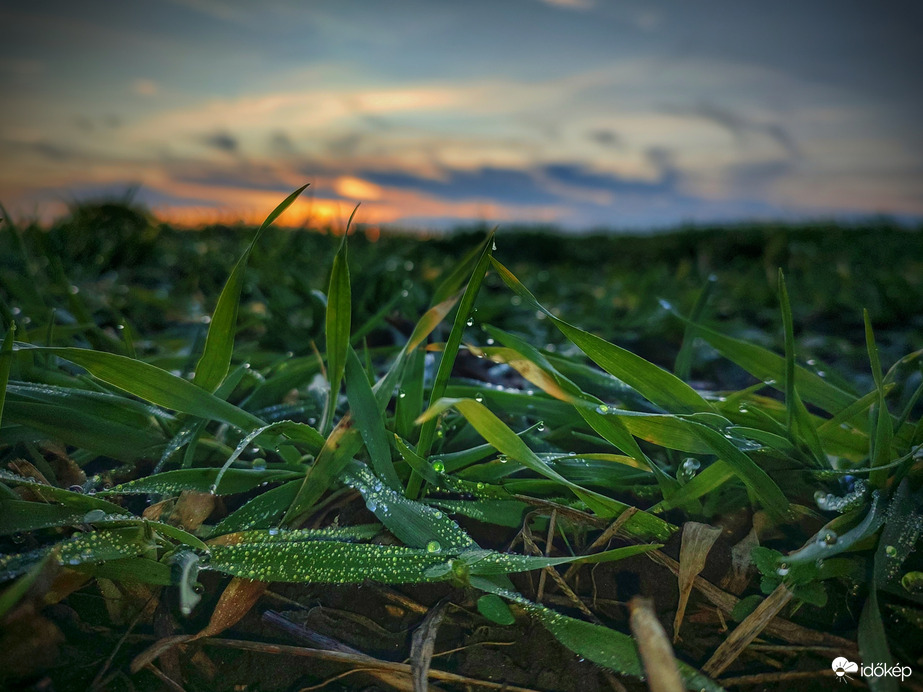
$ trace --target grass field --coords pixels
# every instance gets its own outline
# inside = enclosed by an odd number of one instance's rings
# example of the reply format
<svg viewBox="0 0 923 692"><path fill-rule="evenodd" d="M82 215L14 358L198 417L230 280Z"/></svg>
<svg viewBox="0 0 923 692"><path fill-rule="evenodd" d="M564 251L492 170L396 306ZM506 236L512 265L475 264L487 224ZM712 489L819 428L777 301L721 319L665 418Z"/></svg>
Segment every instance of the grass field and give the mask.
<svg viewBox="0 0 923 692"><path fill-rule="evenodd" d="M865 679L875 689L918 688L923 651L923 561L916 548L923 530L921 360L923 340L923 244L920 231L878 224L688 229L654 235L556 235L534 229L464 232L428 239L386 234L372 243L360 229L348 236L268 227L290 198L260 228L172 229L134 208L113 204L85 205L51 229L4 224L0 238L0 385L0 662L1 684L38 689L304 689L425 689L425 680L442 689L675 689L820 689L836 682L833 659L887 665L896 675Z"/></svg>

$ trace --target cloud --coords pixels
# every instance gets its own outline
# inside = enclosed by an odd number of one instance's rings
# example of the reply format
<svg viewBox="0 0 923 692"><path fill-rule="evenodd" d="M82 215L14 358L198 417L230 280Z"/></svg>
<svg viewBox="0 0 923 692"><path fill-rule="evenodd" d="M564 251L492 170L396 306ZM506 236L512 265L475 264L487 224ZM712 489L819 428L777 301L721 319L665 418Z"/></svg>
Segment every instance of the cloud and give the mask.
<svg viewBox="0 0 923 692"><path fill-rule="evenodd" d="M519 205L533 205L546 204L556 201L539 183L530 172L516 169L487 166L471 170L454 169L444 170L440 179L407 173L395 172L367 171L362 174L363 178L383 187L411 190L444 200L457 201L475 201L480 200Z"/></svg>
<svg viewBox="0 0 923 692"><path fill-rule="evenodd" d="M148 97L157 95L160 90L159 84L149 79L137 79L132 82L131 87L132 92L141 96Z"/></svg>
<svg viewBox="0 0 923 692"><path fill-rule="evenodd" d="M793 158L800 158L802 153L798 144L785 127L777 123L767 123L756 121L741 115L735 111L713 103L701 102L694 105L670 108L668 112L702 119L714 124L730 133L739 142L743 142L753 136L763 136L779 147L786 156Z"/></svg>
<svg viewBox="0 0 923 692"><path fill-rule="evenodd" d="M622 196L645 197L669 195L676 193L676 176L672 169L662 171L658 179L648 180L623 177L609 173L593 171L582 165L576 164L556 164L546 166L541 169L542 176L551 182L560 195L565 195L569 189L576 196L583 192L600 192L609 193L602 204L611 204Z"/></svg>
<svg viewBox="0 0 923 692"><path fill-rule="evenodd" d="M271 154L280 154L286 156L296 154L297 150L293 141L289 135L282 129L273 131L269 138L269 149Z"/></svg>
<svg viewBox="0 0 923 692"><path fill-rule="evenodd" d="M587 10L593 8L595 4L594 0L541 0L546 4L556 7L567 9L580 10Z"/></svg>
<svg viewBox="0 0 923 692"><path fill-rule="evenodd" d="M602 146L618 148L623 144L622 139L619 134L612 130L608 129L595 129L587 133L588 139Z"/></svg>
<svg viewBox="0 0 923 692"><path fill-rule="evenodd" d="M201 137L201 141L207 146L211 148L231 154L236 154L239 149L239 140L232 135L226 132L216 132L211 134Z"/></svg>

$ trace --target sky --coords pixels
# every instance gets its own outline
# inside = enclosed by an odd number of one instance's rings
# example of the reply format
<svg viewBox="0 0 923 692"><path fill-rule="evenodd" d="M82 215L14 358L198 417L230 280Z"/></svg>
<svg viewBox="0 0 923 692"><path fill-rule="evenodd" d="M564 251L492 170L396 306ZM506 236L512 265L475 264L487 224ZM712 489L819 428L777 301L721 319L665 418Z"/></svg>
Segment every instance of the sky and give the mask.
<svg viewBox="0 0 923 692"><path fill-rule="evenodd" d="M184 224L260 220L293 189L311 183L303 199L285 217L290 223L343 224L358 201L357 222L384 227L438 229L470 224L553 224L565 229L639 229L758 220L858 219L883 213L913 224L923 219L923 95L919 75L923 60L923 6L918 2L791 1L471 0L178 0L120 1L0 0L0 95L0 201L15 217L51 219L79 200L132 194L162 218Z"/></svg>

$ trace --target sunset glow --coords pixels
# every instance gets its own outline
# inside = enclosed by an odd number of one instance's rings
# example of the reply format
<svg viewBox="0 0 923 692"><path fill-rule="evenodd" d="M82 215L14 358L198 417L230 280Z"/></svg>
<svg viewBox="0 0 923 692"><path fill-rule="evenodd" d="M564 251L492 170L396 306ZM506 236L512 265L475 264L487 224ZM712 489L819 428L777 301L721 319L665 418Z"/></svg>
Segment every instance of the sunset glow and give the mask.
<svg viewBox="0 0 923 692"><path fill-rule="evenodd" d="M17 217L52 218L74 201L129 191L163 218L181 223L260 218L288 192L309 181L311 198L286 217L291 224L341 224L359 201L361 222L389 227L444 228L475 222L544 222L571 228L656 228L691 221L703 223L764 219L860 218L884 213L912 223L923 218L923 138L918 127L921 99L911 65L923 62L913 26L920 27L920 9L909 3L843 8L837 3L774 3L772 8L712 2L698 8L676 1L650 6L586 0L524 0L467 4L324 2L305 4L282 0L257 5L239 0L174 0L147 6L99 1L82 7L52 1L3 6L0 18L13 37L0 48L0 84L9 98L0 116L0 201Z"/></svg>

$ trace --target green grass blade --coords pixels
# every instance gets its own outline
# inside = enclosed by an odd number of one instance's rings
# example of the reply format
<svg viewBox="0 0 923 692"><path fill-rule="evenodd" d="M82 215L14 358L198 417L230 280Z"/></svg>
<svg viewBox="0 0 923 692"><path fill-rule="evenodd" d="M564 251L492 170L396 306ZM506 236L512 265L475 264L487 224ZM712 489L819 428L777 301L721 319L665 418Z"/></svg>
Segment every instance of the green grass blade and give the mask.
<svg viewBox="0 0 923 692"><path fill-rule="evenodd" d="M402 493L383 486L381 481L367 468L357 464L344 474L344 482L361 493L368 507L385 527L407 546L418 548L429 548L431 552L458 553L464 550L477 547L473 540L455 522L442 512L422 503L404 497Z"/></svg>
<svg viewBox="0 0 923 692"><path fill-rule="evenodd" d="M707 494L716 490L735 475L733 471L727 463L719 459L711 464L674 492L670 497L666 498L649 509L652 512L662 512L670 509L686 507L690 503Z"/></svg>
<svg viewBox="0 0 923 692"><path fill-rule="evenodd" d="M15 324L11 322L4 338L2 346L0 349L0 424L3 420L3 412L10 373L12 361L13 342L15 331Z"/></svg>
<svg viewBox="0 0 923 692"><path fill-rule="evenodd" d="M314 541L266 542L246 542L233 545L211 545L209 568L235 576L262 581L340 583L360 583L369 580L385 583L415 583L435 580L426 575L426 570L445 563L446 556L438 552L430 552L425 549L391 546L346 543L327 540Z"/></svg>
<svg viewBox="0 0 923 692"><path fill-rule="evenodd" d="M226 517L212 529L211 535L218 536L237 531L242 531L255 528L267 528L277 523L295 499L302 484L302 479L297 479L263 492Z"/></svg>
<svg viewBox="0 0 923 692"><path fill-rule="evenodd" d="M378 404L365 371L356 353L352 348L348 348L345 373L346 383L346 391L352 417L356 424L368 452L372 467L377 475L390 488L395 490L403 488L392 461L388 435L384 423L384 415Z"/></svg>
<svg viewBox="0 0 923 692"><path fill-rule="evenodd" d="M682 343L675 362L674 372L681 380L686 381L690 378L693 352L693 346L697 333L697 328L717 281L716 275L710 275L707 280L697 299L684 332Z"/></svg>
<svg viewBox="0 0 923 692"><path fill-rule="evenodd" d="M84 368L97 378L144 400L166 408L201 417L222 421L243 430L261 426L265 423L255 416L229 403L218 398L189 381L149 364L120 355L70 347L38 347L19 343L13 350L18 353L37 351L59 356Z"/></svg>
<svg viewBox="0 0 923 692"><path fill-rule="evenodd" d="M0 481L7 484L25 487L43 501L60 503L74 509L79 512L86 512L99 509L107 513L119 514L124 512L124 508L97 496L68 490L44 484L33 479L23 477L0 468Z"/></svg>
<svg viewBox="0 0 923 692"><path fill-rule="evenodd" d="M785 351L785 367L784 390L786 406L786 427L794 437L796 400L795 365L795 349L792 312L782 270L778 271L778 283L782 316L783 320Z"/></svg>
<svg viewBox="0 0 923 692"><path fill-rule="evenodd" d="M165 415L155 416L142 404L125 396L42 385L20 384L8 384L5 420L9 423L16 423L36 432L35 439L53 439L79 448L125 461L133 461L141 457L158 455L166 438L157 420L164 422Z"/></svg>
<svg viewBox="0 0 923 692"><path fill-rule="evenodd" d="M283 525L290 527L295 526L304 519L332 482L343 470L363 444L361 436L355 428L353 420L348 414L342 418L328 437L313 464L307 471L299 491L286 512L282 521Z"/></svg>
<svg viewBox="0 0 923 692"><path fill-rule="evenodd" d="M233 353L239 303L248 259L255 245L266 228L294 202L307 186L307 184L291 194L265 219L232 271L221 293L215 310L211 318L203 352L197 364L193 381L196 385L210 392L215 390L227 374Z"/></svg>
<svg viewBox="0 0 923 692"><path fill-rule="evenodd" d="M651 402L672 412L681 413L710 412L713 407L691 387L671 373L630 352L559 319L541 305L522 283L502 264L491 257L492 263L507 286L532 307L545 313L565 336L581 349L592 360L604 370L636 390Z"/></svg>
<svg viewBox="0 0 923 692"><path fill-rule="evenodd" d="M570 481L554 470L531 450L522 439L482 404L470 399L441 399L431 406L420 420L432 420L442 411L450 407L459 411L479 434L499 451L535 472L569 489L599 515L608 518L613 518L629 507L625 504L586 489ZM626 524L626 530L640 536L666 539L674 528L667 523L644 512L637 512Z"/></svg>
<svg viewBox="0 0 923 692"><path fill-rule="evenodd" d="M760 346L727 336L700 325L697 329L697 336L705 340L722 355L758 379L783 391L786 368L786 362L784 358ZM834 415L855 402L855 396L838 388L816 374L796 365L794 379L796 387L806 401Z"/></svg>
<svg viewBox="0 0 923 692"><path fill-rule="evenodd" d="M152 493L175 496L184 491L190 491L220 495L230 495L246 492L269 482L281 482L297 477L297 473L291 471L264 469L209 469L179 469L132 480L96 494L104 496L130 494L147 494Z"/></svg>
<svg viewBox="0 0 923 692"><path fill-rule="evenodd" d="M5 589L0 595L0 618L2 618L23 598L40 575L44 569L47 557L33 564L25 574L22 574L17 581Z"/></svg>
<svg viewBox="0 0 923 692"><path fill-rule="evenodd" d="M444 396L448 382L468 320L490 262L493 244L492 232L485 241L481 254L469 280L463 296L459 304L455 319L440 360L431 391L430 400L431 404ZM425 458L429 455L435 435L437 420L428 418L422 425L417 450L418 455ZM407 496L414 497L418 494L422 480L418 475L412 474L407 487Z"/></svg>
<svg viewBox="0 0 923 692"><path fill-rule="evenodd" d="M631 636L609 628L569 617L530 601L510 589L499 586L494 580L473 575L471 582L476 588L499 596L517 604L537 619L565 646L579 656L618 673L639 678L644 678L643 667L634 641ZM677 661L681 676L688 689L706 692L721 692L722 688L709 678L682 661Z"/></svg>
<svg viewBox="0 0 923 692"><path fill-rule="evenodd" d="M345 370L351 330L351 288L347 254L347 233L344 233L340 247L333 260L327 297L327 305L325 322L327 369L329 388L328 398L325 407L321 431L325 433L330 429L335 414L336 404Z"/></svg>
<svg viewBox="0 0 923 692"><path fill-rule="evenodd" d="M703 425L690 423L695 426L702 440L711 448L712 452L725 462L744 483L753 496L757 498L768 513L781 520L790 519L789 500L772 478L749 457L721 434Z"/></svg>
<svg viewBox="0 0 923 692"><path fill-rule="evenodd" d="M894 661L889 648L884 623L879 608L877 594L877 589L874 584L870 589L868 597L859 619L858 638L860 657L863 662L881 664L890 670L894 665ZM897 678L888 676L870 676L865 679L871 692L897 692L900 688Z"/></svg>
<svg viewBox="0 0 923 692"><path fill-rule="evenodd" d="M886 403L881 364L868 310L863 310L867 350L878 395L877 402L877 416L871 460L871 467L884 467L892 460L891 449L893 434L893 422ZM869 481L873 488L883 488L887 481L887 470L883 468L877 468L870 474Z"/></svg>
<svg viewBox="0 0 923 692"><path fill-rule="evenodd" d="M82 523L86 513L77 511L64 505L48 504L31 501L15 500L0 498L0 536L7 536L17 533L52 527L78 524Z"/></svg>
<svg viewBox="0 0 923 692"><path fill-rule="evenodd" d="M409 356L406 368L402 376L398 398L395 403L395 430L403 438L413 442L418 434L414 421L423 410L424 386L424 375L425 355L422 351L416 350Z"/></svg>

